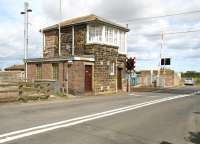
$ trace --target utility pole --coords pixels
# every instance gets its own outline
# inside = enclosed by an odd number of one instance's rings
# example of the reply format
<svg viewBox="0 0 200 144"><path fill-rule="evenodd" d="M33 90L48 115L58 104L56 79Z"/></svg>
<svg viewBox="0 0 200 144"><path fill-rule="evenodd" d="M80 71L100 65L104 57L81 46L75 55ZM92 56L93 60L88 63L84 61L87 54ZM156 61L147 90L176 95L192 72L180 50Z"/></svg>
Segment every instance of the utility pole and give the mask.
<svg viewBox="0 0 200 144"><path fill-rule="evenodd" d="M157 73L158 77L157 75L158 79L157 82L157 86L160 86L160 78L161 64L162 54L164 46L164 34L162 31L161 36L161 41L160 54L159 62L158 69L158 75Z"/></svg>
<svg viewBox="0 0 200 144"><path fill-rule="evenodd" d="M61 28L62 14L62 0L60 0L59 3L59 25L58 23L59 31L59 56L61 56Z"/></svg>
<svg viewBox="0 0 200 144"><path fill-rule="evenodd" d="M30 9L29 8L29 4L30 3L26 2L24 4L24 11L20 13L23 15L24 15L24 55L25 69L25 81L27 81L27 64L28 52L29 40L28 35L29 37L28 32L29 20L28 13L33 11Z"/></svg>

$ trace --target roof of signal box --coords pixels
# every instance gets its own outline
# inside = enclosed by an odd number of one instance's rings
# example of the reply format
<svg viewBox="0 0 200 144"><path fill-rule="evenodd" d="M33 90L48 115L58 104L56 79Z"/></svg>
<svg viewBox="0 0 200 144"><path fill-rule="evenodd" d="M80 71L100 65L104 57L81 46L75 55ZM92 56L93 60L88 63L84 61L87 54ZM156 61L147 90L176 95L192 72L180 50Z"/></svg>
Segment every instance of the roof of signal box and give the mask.
<svg viewBox="0 0 200 144"><path fill-rule="evenodd" d="M97 22L102 23L113 26L114 27L118 28L127 32L129 31L128 27L124 26L123 26L120 24L118 24L109 20L107 20L101 17L97 16L93 14L90 14L90 15L74 18L62 21L60 24L62 26L60 27L65 27L75 25L86 24L92 22ZM60 23L58 23L56 24L55 24L51 26L45 28L40 31L44 31L42 32L47 31L54 29L58 29L58 25Z"/></svg>

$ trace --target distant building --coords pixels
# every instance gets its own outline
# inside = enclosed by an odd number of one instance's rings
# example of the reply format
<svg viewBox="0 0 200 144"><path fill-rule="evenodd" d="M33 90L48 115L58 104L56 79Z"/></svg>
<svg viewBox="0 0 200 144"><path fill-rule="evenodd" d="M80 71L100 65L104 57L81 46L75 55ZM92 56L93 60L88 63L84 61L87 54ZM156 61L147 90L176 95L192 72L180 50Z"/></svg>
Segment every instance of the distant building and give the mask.
<svg viewBox="0 0 200 144"><path fill-rule="evenodd" d="M66 89L69 93L74 94L79 94L86 93L90 92L94 94L111 93L123 90L126 91L126 83L127 85L125 74L126 74L124 61L125 62L127 55L127 33L129 30L128 28L112 22L100 17L93 15L89 15L64 21L60 23L61 29L61 37L60 42L61 48L59 51L59 29L58 24L45 28L42 30L44 42L43 53L43 58L27 59L28 67L28 79L32 81L37 80L50 80L57 81L60 85L60 87Z"/></svg>
<svg viewBox="0 0 200 144"><path fill-rule="evenodd" d="M25 69L24 65L16 64L18 65L13 65L9 67L3 69L6 71L24 71Z"/></svg>
<svg viewBox="0 0 200 144"><path fill-rule="evenodd" d="M16 65L13 65L9 67L5 68L4 67L4 71L0 71L0 82L4 82L4 81L8 82L19 81L23 81L24 79L24 65L19 65L20 64Z"/></svg>
<svg viewBox="0 0 200 144"><path fill-rule="evenodd" d="M154 71L146 70L140 71L140 82L141 86L149 87L153 86L166 87L172 87L177 86L181 84L181 78L180 74L177 73L173 70L167 69L163 70L163 68L160 72L159 81L158 78L158 70L152 70Z"/></svg>

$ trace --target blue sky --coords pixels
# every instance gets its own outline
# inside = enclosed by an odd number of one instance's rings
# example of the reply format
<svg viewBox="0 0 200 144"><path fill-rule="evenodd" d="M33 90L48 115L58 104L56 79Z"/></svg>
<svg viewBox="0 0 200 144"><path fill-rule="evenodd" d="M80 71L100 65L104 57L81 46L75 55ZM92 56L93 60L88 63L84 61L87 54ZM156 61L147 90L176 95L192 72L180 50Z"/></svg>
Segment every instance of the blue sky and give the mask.
<svg viewBox="0 0 200 144"><path fill-rule="evenodd" d="M93 13L98 15L120 23L128 24L131 30L128 35L128 52L129 56L136 56L137 60L137 70L146 69L157 69L159 57L161 38L160 36L150 36L153 34L159 34L162 32L166 33L168 32L185 31L191 29L200 29L200 13L185 15L163 18L140 21L126 21L129 19L156 16L181 12L199 10L200 8L200 1L198 0L152 0L125 0L81 0L63 0L63 19L65 19ZM23 16L19 14L23 9L24 0L0 0L0 52L0 69L13 64L22 63L24 53L23 48ZM172 58L172 65L169 67L179 72L182 71L193 70L200 71L200 32L192 33L173 35L164 35L164 47L163 56ZM42 56L42 38L39 29L58 22L58 10L59 6L58 1L52 0L28 0L33 11L30 16L30 33L29 35L30 39L29 58L40 57Z"/></svg>

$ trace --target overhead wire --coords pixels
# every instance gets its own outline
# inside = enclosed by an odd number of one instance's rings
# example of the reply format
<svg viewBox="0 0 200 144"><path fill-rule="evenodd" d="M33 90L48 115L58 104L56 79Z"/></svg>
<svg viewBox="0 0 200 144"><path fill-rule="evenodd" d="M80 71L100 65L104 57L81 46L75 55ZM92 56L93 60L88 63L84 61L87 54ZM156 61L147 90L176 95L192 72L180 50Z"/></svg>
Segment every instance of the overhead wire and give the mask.
<svg viewBox="0 0 200 144"><path fill-rule="evenodd" d="M136 18L130 19L124 20L126 19L120 21L126 22L141 21L147 20L150 19L154 19L168 17L177 16L182 15L186 15L191 14L200 13L200 10L196 10L194 11L180 12L179 13L177 12L178 13L168 14L158 16L146 17Z"/></svg>

